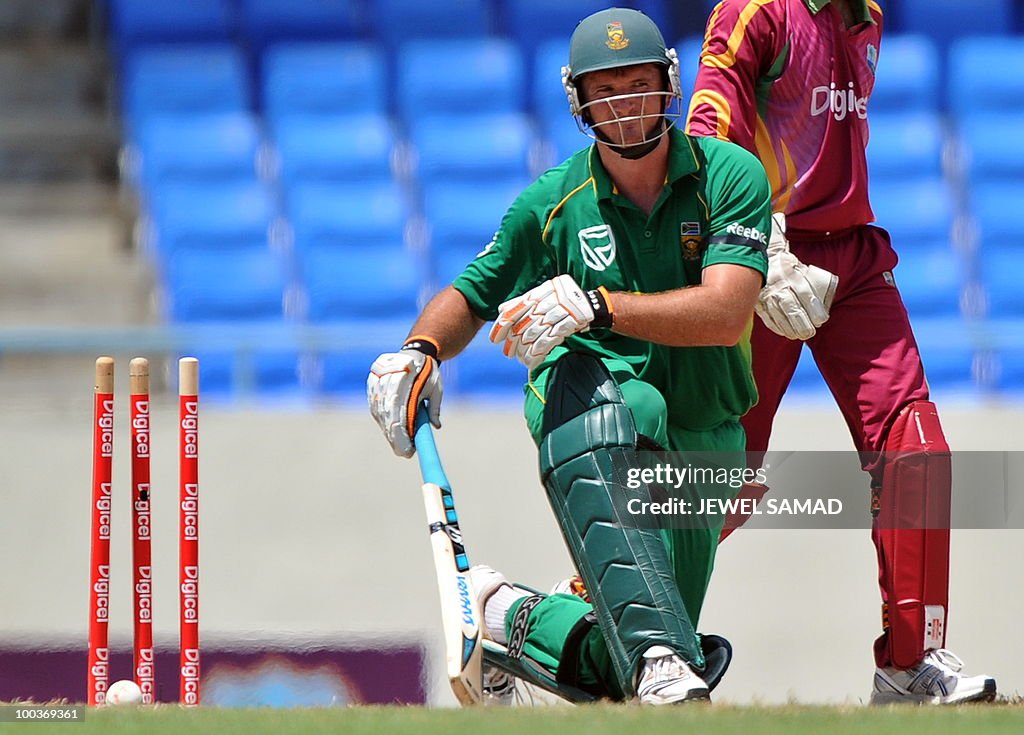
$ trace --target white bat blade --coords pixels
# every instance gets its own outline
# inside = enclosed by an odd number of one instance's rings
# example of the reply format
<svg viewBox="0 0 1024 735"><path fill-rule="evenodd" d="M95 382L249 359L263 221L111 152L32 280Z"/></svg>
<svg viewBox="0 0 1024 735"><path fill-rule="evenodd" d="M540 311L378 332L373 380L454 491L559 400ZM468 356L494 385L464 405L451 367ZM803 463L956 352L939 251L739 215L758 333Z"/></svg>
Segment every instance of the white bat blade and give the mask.
<svg viewBox="0 0 1024 735"><path fill-rule="evenodd" d="M468 572L459 571L465 565L456 549L455 544L461 549L461 538L457 525L448 525L440 486L426 482L422 488L439 590L446 655L447 674L455 696L465 706L481 702L482 696L482 634L481 623L482 617ZM453 545L452 533L456 537Z"/></svg>

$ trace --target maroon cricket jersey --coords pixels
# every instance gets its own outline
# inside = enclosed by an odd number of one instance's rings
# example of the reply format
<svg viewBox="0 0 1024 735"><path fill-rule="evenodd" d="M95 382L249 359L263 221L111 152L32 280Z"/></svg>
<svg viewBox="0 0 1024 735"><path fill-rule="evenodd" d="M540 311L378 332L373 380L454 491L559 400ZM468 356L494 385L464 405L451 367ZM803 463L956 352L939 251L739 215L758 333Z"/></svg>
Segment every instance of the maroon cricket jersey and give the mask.
<svg viewBox="0 0 1024 735"><path fill-rule="evenodd" d="M827 0L722 0L709 18L686 131L694 135L712 136L733 141L757 155L766 169L773 191L773 210L787 213L788 232L833 232L874 221L869 202L865 147L868 141L867 102L873 86L882 30L882 11L874 0L853 0L857 23L847 30L838 8Z"/></svg>

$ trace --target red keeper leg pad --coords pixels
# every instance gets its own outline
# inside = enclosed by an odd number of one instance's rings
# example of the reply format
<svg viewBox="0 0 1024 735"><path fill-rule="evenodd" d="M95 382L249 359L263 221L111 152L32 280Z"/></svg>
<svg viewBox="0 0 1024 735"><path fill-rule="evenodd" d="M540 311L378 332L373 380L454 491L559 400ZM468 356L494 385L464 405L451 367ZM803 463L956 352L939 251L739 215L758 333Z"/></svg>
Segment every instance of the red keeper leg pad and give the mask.
<svg viewBox="0 0 1024 735"><path fill-rule="evenodd" d="M876 646L877 665L909 668L917 664L927 650L944 647L948 598L951 473L950 453L934 404L927 401L917 401L907 406L894 421L886 440L879 513L875 520L874 540L878 548L882 597L887 609L887 644Z"/></svg>

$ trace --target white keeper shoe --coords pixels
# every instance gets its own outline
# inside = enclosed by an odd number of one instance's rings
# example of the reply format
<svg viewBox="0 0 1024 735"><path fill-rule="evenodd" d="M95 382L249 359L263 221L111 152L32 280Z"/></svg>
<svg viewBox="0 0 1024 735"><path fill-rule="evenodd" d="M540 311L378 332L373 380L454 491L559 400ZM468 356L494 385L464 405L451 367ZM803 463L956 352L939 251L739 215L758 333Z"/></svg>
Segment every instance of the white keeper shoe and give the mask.
<svg viewBox="0 0 1024 735"><path fill-rule="evenodd" d="M870 703L876 705L901 703L916 704L934 704L939 705L991 701L996 696L996 683L994 678L985 675L965 676L961 674L963 663L956 655L945 649L929 650L920 664L910 669L904 670L888 667L876 669Z"/></svg>
<svg viewBox="0 0 1024 735"><path fill-rule="evenodd" d="M663 646L653 646L644 653L637 686L637 693L641 704L654 705L674 704L689 701L709 699L709 689L707 685L678 654Z"/></svg>

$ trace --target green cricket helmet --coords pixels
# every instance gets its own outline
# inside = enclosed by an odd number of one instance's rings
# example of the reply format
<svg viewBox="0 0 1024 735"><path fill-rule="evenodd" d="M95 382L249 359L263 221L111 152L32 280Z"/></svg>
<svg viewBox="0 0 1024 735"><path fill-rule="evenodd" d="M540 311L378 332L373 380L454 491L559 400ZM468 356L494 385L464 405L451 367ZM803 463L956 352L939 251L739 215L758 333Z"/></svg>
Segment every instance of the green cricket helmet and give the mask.
<svg viewBox="0 0 1024 735"><path fill-rule="evenodd" d="M571 111L581 131L593 138L598 138L601 131L592 126L587 110L596 103L616 99L658 97L663 104L658 105L658 112L642 112L639 117L646 118L660 117L664 123L653 137L645 143L657 140L668 131L680 116L682 98L678 58L674 49L667 48L663 36L655 23L641 11L625 8L610 8L590 15L578 24L570 39L569 64L562 69L562 80ZM587 73L649 63L656 64L664 68L667 91L621 95L603 100L582 101L578 84L581 77ZM603 125L625 122L626 117ZM608 136L600 136L601 141L610 142Z"/></svg>

